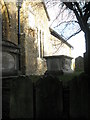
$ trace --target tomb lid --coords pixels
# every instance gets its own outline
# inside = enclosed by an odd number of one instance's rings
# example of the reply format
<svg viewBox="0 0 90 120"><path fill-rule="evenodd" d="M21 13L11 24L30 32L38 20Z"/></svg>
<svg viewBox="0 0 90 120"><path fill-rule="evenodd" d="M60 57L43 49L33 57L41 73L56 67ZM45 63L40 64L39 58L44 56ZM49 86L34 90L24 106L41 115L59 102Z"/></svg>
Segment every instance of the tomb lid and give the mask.
<svg viewBox="0 0 90 120"><path fill-rule="evenodd" d="M64 55L55 55L51 56L44 56L45 59L52 58L63 58L74 59L72 57Z"/></svg>

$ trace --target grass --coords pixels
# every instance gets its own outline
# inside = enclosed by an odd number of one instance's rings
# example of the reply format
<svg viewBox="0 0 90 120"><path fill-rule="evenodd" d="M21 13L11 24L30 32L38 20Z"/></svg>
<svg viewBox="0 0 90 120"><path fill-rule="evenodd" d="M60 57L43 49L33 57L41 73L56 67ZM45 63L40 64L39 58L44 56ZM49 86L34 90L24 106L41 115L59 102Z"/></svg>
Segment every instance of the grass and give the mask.
<svg viewBox="0 0 90 120"><path fill-rule="evenodd" d="M34 83L39 80L41 76L39 75L31 75L29 76L32 82Z"/></svg>
<svg viewBox="0 0 90 120"><path fill-rule="evenodd" d="M62 81L66 81L66 82L70 80L72 80L72 78L81 74L83 72L75 72L71 73L65 73L64 75L60 76L59 77L60 80Z"/></svg>
<svg viewBox="0 0 90 120"><path fill-rule="evenodd" d="M73 77L78 76L83 72L74 72L72 73L66 73L63 75L58 76L59 80L62 81L62 82L65 86L69 81L73 79ZM30 79L31 79L33 83L34 81L34 83L39 80L41 76L35 75L30 75Z"/></svg>
<svg viewBox="0 0 90 120"><path fill-rule="evenodd" d="M72 73L67 73L61 76L59 76L59 80L62 81L63 85L67 85L69 81L73 79L75 76L79 76L82 72L74 72Z"/></svg>

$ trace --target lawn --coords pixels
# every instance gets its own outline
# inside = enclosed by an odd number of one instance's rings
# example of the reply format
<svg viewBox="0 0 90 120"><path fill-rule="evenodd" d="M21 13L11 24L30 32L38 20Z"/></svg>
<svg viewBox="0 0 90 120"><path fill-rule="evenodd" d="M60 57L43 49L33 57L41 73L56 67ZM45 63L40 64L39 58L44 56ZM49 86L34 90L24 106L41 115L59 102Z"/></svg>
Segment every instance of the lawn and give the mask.
<svg viewBox="0 0 90 120"><path fill-rule="evenodd" d="M81 74L83 72L74 72L72 73L66 73L63 75L58 76L59 80L63 82L64 85L68 83L66 82L69 82L71 79L72 81L72 78ZM32 81L32 82L36 83L35 82L40 79L40 77L43 77L41 76L35 75L31 75L30 78Z"/></svg>
<svg viewBox="0 0 90 120"><path fill-rule="evenodd" d="M64 75L60 76L59 77L60 80L63 81L67 81L72 80L72 78L81 74L83 72L75 72L71 73L65 73Z"/></svg>
<svg viewBox="0 0 90 120"><path fill-rule="evenodd" d="M61 76L59 76L59 80L62 81L63 85L67 85L69 81L73 79L75 76L79 76L82 72L74 72L72 73L67 73Z"/></svg>
<svg viewBox="0 0 90 120"><path fill-rule="evenodd" d="M32 82L34 83L39 80L41 76L39 75L31 75L29 76Z"/></svg>

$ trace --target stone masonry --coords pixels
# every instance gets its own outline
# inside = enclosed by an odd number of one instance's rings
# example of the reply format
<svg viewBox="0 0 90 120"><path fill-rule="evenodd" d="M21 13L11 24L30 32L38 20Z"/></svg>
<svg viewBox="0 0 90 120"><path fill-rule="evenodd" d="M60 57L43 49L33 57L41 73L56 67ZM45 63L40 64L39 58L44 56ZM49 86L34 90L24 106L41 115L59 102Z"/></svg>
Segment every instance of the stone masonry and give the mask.
<svg viewBox="0 0 90 120"><path fill-rule="evenodd" d="M44 58L44 56L60 55L64 54L63 55L71 56L71 47L69 46L64 42L60 39L56 38L55 36L51 35L49 27L49 21L50 19L48 15L46 10L45 5L43 2L30 2L29 0L25 0L24 2L23 0L22 6L20 10L20 23L21 31L20 40L21 62L21 70L22 74L31 75L39 75L44 74L47 69L46 61ZM2 15L3 21L2 19L3 36L3 40L7 40L12 42L17 45L18 45L18 34L17 36L18 30L18 15L16 4L15 2L5 2L2 0L0 1L0 5L2 5ZM60 44L58 47L57 44L60 43Z"/></svg>

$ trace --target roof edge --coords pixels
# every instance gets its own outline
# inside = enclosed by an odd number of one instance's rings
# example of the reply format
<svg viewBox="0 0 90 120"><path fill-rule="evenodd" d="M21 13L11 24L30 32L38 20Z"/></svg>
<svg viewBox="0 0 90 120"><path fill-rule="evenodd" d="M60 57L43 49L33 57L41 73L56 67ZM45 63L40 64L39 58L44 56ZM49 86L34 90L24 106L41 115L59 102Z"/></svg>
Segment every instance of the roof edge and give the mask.
<svg viewBox="0 0 90 120"><path fill-rule="evenodd" d="M68 45L69 47L73 48L75 48L71 45L66 41L64 41L66 40L62 38L56 31L49 27L49 29L52 35L59 39L60 40L64 43Z"/></svg>
<svg viewBox="0 0 90 120"><path fill-rule="evenodd" d="M42 0L43 5L47 16L49 21L50 21L50 19L46 6L44 0Z"/></svg>

